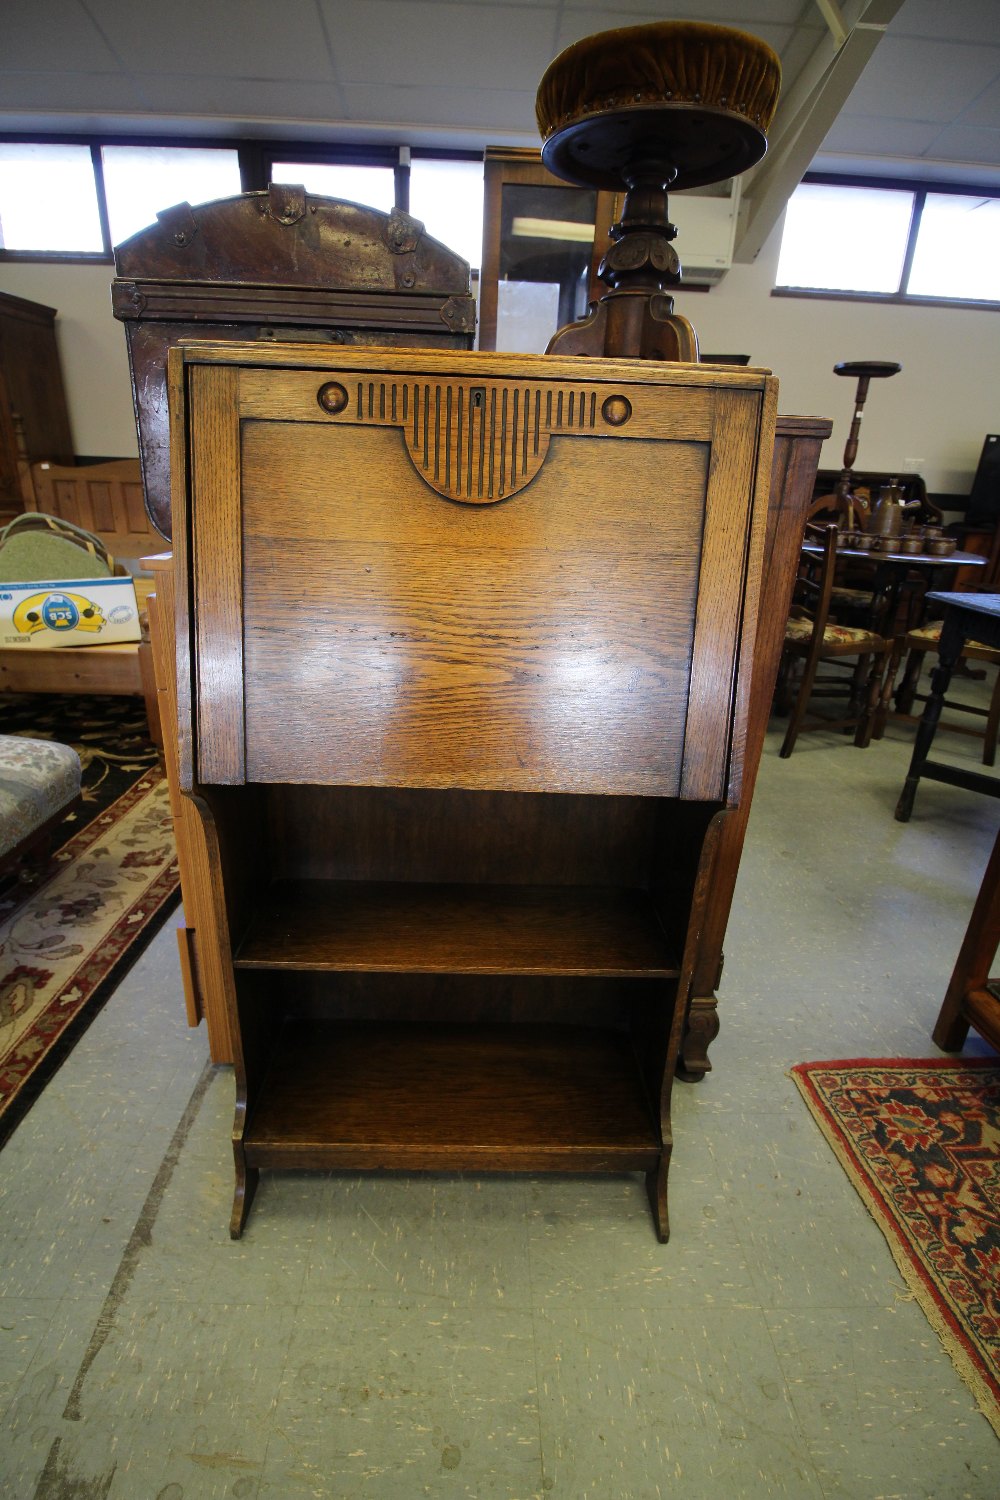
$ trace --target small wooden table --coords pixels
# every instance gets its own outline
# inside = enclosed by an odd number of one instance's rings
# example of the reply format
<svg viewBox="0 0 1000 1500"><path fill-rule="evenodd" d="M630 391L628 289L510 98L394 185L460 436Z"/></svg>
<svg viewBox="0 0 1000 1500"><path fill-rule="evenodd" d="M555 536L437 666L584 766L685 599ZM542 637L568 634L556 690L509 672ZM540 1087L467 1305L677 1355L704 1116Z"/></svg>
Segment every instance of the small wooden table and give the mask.
<svg viewBox="0 0 1000 1500"><path fill-rule="evenodd" d="M957 550L947 557L923 553L879 552L838 546L837 556L846 560L871 563L874 570L872 588L871 627L882 634L893 634L890 623L895 617L899 592L908 570L915 569L927 572L930 586L943 587L947 577L960 567L984 567L987 561L982 555ZM816 557L823 553L822 543L807 541L802 546L803 554Z"/></svg>
<svg viewBox="0 0 1000 1500"><path fill-rule="evenodd" d="M994 796L1000 796L1000 779L977 772L928 759L952 673L967 639L973 639L1000 650L1000 594L949 593L933 592L928 594L928 600L944 605L946 610L938 650L938 663L931 674L931 687L917 731L910 766L895 812L896 821L909 821L917 786L922 777Z"/></svg>
<svg viewBox="0 0 1000 1500"><path fill-rule="evenodd" d="M162 744L157 697L148 638L138 642L45 649L33 645L28 649L0 648L0 691L10 692L106 694L118 696L140 696L144 699L151 738L156 746ZM137 599L141 610L153 585L151 578L135 579Z"/></svg>

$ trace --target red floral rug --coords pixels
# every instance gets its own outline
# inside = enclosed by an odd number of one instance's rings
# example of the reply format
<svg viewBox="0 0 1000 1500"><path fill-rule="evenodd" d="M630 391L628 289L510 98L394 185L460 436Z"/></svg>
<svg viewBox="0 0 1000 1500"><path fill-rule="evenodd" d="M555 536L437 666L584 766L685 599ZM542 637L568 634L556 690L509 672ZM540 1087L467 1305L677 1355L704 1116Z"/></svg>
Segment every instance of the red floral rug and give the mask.
<svg viewBox="0 0 1000 1500"><path fill-rule="evenodd" d="M901 1272L995 1430L1000 1434L1000 1064L984 1058L960 1061L860 1060L800 1064L791 1070L794 1081L860 1195L884 1233Z"/></svg>
<svg viewBox="0 0 1000 1500"><path fill-rule="evenodd" d="M115 698L0 695L4 731L62 740L78 749L83 769L83 802L64 822L52 859L32 883L11 885L0 892L0 1144L6 1138L177 902L179 892L175 845L165 779L147 734L142 704Z"/></svg>

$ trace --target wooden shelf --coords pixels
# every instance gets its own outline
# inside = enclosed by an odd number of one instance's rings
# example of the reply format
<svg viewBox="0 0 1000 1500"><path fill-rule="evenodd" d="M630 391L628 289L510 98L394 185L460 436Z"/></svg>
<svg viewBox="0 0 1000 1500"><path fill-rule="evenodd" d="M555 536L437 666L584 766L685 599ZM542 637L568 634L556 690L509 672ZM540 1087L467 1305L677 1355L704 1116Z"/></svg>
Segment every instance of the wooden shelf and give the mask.
<svg viewBox="0 0 1000 1500"><path fill-rule="evenodd" d="M245 1135L247 1163L255 1167L475 1170L649 1171L656 1166L662 1146L627 1034L615 1031L563 1026L445 1026L292 1022L279 1035Z"/></svg>
<svg viewBox="0 0 1000 1500"><path fill-rule="evenodd" d="M676 977L679 968L645 892L604 887L469 885L316 881L279 881L269 888L235 959L237 968L426 973L548 975L643 978Z"/></svg>

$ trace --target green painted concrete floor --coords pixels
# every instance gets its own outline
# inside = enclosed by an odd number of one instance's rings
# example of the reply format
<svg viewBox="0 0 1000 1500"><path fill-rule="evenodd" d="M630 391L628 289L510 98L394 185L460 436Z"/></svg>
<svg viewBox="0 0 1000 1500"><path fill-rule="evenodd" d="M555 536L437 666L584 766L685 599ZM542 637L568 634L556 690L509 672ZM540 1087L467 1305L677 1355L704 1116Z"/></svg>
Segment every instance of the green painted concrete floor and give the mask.
<svg viewBox="0 0 1000 1500"><path fill-rule="evenodd" d="M1000 1448L786 1074L794 1061L855 1056L935 1056L930 1033L1000 818L1000 801L925 783L909 826L892 820L912 737L901 724L863 753L833 730L805 736L788 763L777 758L782 726L769 734L730 931L711 1075L675 1089L670 1244L654 1240L642 1179L291 1175L264 1179L244 1239L230 1242L232 1072L207 1066L204 1035L185 1026L172 924L159 934L0 1154L0 1493L23 1500L158 1500L463 1497L736 1500L778 1496L799 1500L995 1500L1000 1493ZM978 742L949 734L936 747L975 765Z"/></svg>

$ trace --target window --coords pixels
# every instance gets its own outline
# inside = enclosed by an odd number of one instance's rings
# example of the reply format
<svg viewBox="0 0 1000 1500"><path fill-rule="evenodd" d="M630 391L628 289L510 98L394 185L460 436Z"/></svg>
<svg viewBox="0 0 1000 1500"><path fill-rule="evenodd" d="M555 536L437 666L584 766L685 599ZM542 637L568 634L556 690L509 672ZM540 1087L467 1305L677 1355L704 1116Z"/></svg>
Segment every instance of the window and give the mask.
<svg viewBox="0 0 1000 1500"><path fill-rule="evenodd" d="M788 205L777 276L779 286L877 293L894 293L900 285L913 209L912 193L806 182L796 190Z"/></svg>
<svg viewBox="0 0 1000 1500"><path fill-rule="evenodd" d="M115 246L154 222L158 212L184 201L197 204L238 194L241 188L238 151L231 149L104 145L101 152L111 243Z"/></svg>
<svg viewBox="0 0 1000 1500"><path fill-rule="evenodd" d="M1000 195L951 191L901 184L868 185L825 178L807 178L795 191L787 207L775 289L777 293L874 297L902 302L919 299L1000 304Z"/></svg>
<svg viewBox="0 0 1000 1500"><path fill-rule="evenodd" d="M92 139L76 138L57 143L13 136L0 139L0 258L111 258L113 248L154 222L158 213L185 201L195 205L267 187L269 181L303 185L309 193L343 199L390 213L398 203L426 225L427 233L477 267L481 257L483 214L483 159L430 150L410 161L410 150L385 145L328 147L307 141L276 147L274 142L242 139L238 142Z"/></svg>
<svg viewBox="0 0 1000 1500"><path fill-rule="evenodd" d="M391 167L276 160L272 163L271 176L273 182L302 185L308 193L344 199L391 213L395 203L395 176Z"/></svg>
<svg viewBox="0 0 1000 1500"><path fill-rule="evenodd" d="M475 268L479 267L482 255L484 178L483 162L415 158L410 169L410 213L424 223L428 234L459 254Z"/></svg>
<svg viewBox="0 0 1000 1500"><path fill-rule="evenodd" d="M91 150L88 145L73 145L0 142L0 246L4 251L45 253L52 252L77 255L104 254L104 243Z"/></svg>
<svg viewBox="0 0 1000 1500"><path fill-rule="evenodd" d="M914 256L907 287L909 295L943 298L1000 301L1000 198L928 193L924 201Z"/></svg>

